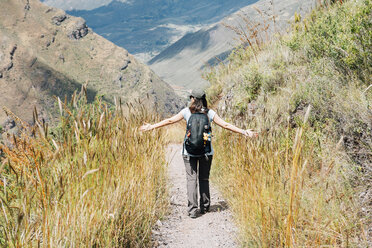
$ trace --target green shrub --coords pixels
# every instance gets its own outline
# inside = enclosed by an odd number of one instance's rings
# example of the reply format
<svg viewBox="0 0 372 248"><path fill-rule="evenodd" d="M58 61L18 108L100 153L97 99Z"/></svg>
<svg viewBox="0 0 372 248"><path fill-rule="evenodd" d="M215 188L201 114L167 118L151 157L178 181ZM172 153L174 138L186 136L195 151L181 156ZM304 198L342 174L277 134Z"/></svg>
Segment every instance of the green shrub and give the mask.
<svg viewBox="0 0 372 248"><path fill-rule="evenodd" d="M347 74L351 77L358 77L365 83L369 83L368 75L370 75L372 68L372 22L370 21L372 17L372 1L368 0L364 0L361 4L351 0L345 4L338 4L330 9L327 8L314 11L302 24L302 28L297 31L288 42L289 46L294 50L298 50L304 47L307 48L305 52L308 60L314 62L323 59L324 57L328 58L331 65L333 64L340 73Z"/></svg>

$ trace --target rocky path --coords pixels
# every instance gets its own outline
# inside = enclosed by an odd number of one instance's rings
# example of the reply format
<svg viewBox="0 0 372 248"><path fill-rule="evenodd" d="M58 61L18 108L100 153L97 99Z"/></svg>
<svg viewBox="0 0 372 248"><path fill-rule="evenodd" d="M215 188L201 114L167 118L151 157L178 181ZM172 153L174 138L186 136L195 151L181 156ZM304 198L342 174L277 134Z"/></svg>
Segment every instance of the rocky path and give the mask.
<svg viewBox="0 0 372 248"><path fill-rule="evenodd" d="M170 214L164 221L158 221L156 226L153 231L154 247L161 247L188 248L206 247L210 248L217 247L237 247L236 236L236 228L233 224L231 214L226 203L213 185L211 185L211 205L210 212L204 215L199 215L195 220L187 216L186 175L183 160L181 154L182 145L174 144L168 147L167 157L169 164L169 175L171 183L170 196L171 194L170 205Z"/></svg>

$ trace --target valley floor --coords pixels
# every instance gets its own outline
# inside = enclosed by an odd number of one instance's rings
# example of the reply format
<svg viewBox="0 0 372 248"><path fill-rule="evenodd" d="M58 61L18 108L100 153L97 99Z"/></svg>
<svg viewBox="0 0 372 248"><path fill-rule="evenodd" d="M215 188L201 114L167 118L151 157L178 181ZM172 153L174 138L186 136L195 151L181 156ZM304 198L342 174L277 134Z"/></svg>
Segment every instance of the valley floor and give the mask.
<svg viewBox="0 0 372 248"><path fill-rule="evenodd" d="M199 215L195 220L187 216L186 175L183 160L181 154L182 145L178 144L168 146L167 159L169 163L170 193L170 215L164 220L158 222L153 232L154 247L175 247L179 248L214 247L237 247L237 230L232 220L232 216L227 204L213 185L211 185L211 207L210 211L204 215Z"/></svg>

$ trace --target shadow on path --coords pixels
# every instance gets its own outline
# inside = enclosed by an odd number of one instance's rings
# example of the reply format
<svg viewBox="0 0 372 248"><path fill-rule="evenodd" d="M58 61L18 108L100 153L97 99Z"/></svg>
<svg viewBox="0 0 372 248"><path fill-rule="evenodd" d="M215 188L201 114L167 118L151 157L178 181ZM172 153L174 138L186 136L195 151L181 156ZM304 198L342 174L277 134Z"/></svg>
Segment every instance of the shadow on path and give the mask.
<svg viewBox="0 0 372 248"><path fill-rule="evenodd" d="M221 212L226 210L229 209L228 204L227 205L226 201L219 201L218 203L210 206L209 212Z"/></svg>

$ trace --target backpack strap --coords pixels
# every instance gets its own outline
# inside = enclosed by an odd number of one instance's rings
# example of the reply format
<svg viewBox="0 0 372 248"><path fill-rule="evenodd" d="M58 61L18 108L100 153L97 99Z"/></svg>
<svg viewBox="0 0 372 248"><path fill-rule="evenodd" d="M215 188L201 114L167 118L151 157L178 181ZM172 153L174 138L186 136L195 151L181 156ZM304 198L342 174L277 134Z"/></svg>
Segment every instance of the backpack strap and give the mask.
<svg viewBox="0 0 372 248"><path fill-rule="evenodd" d="M183 143L182 156L184 156L185 144L185 139L186 139L185 137ZM186 135L185 136L186 138Z"/></svg>

